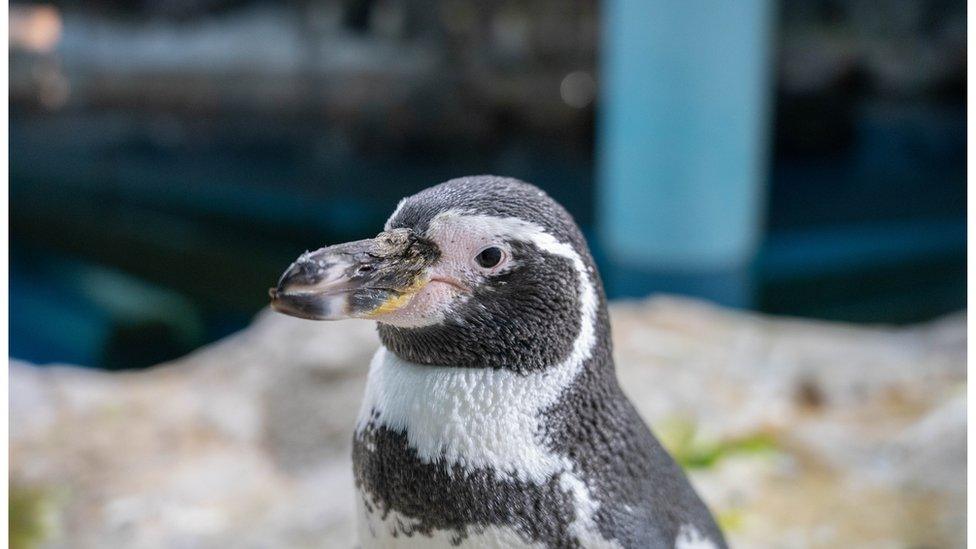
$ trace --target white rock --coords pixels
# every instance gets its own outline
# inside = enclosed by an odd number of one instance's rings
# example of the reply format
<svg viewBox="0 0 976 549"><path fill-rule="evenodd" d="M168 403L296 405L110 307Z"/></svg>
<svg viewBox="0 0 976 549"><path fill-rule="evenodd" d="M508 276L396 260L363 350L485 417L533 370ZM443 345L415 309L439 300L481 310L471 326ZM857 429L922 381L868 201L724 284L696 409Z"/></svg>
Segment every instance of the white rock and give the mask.
<svg viewBox="0 0 976 549"><path fill-rule="evenodd" d="M726 526L730 540L736 547L893 545L961 546L965 539L966 319L962 314L912 328L863 327L767 317L721 309L695 301L658 298L612 305L616 360L623 387L655 430L667 441L670 426L683 424L688 432L675 448L678 457L719 456L712 467L691 470L692 479ZM354 496L349 461L350 441L369 359L378 343L370 322L315 323L264 312L244 331L172 363L136 373L109 373L62 366L40 368L13 361L10 370L10 476L13 493L44 504L15 506L14 513L43 508L45 515L39 538L46 547L171 547L354 546ZM771 440L773 451L737 451L739 439Z"/></svg>

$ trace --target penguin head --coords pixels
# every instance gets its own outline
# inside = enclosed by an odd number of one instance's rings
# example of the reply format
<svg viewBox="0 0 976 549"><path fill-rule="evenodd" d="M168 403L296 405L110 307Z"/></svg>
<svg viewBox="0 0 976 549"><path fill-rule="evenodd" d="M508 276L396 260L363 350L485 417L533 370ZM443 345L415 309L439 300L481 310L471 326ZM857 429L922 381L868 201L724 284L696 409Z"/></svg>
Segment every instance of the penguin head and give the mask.
<svg viewBox="0 0 976 549"><path fill-rule="evenodd" d="M602 287L584 239L568 212L537 187L514 179L489 176L476 176L450 180L402 200L377 238L326 247L301 256L286 271L271 292L273 309L290 315L319 320L362 318L378 320L380 337L387 348L405 360L422 364L464 367L504 368L524 372L547 368L577 353L585 335L592 339L600 323L606 323Z"/></svg>

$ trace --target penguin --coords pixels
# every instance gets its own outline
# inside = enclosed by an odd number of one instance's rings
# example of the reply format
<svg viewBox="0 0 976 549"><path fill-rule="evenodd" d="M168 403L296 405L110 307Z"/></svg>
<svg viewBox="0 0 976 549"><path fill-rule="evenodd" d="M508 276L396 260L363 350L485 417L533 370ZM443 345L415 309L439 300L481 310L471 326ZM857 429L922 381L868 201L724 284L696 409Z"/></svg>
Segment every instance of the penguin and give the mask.
<svg viewBox="0 0 976 549"><path fill-rule="evenodd" d="M470 176L447 181L401 200L377 237L328 247L300 255L270 291L273 310L314 321L353 318L376 320L381 346L370 363L365 393L355 430L352 456L362 547L726 548L721 530L681 470L647 427L616 381L607 304L600 276L580 230L568 212L539 188L516 179L494 176Z"/></svg>

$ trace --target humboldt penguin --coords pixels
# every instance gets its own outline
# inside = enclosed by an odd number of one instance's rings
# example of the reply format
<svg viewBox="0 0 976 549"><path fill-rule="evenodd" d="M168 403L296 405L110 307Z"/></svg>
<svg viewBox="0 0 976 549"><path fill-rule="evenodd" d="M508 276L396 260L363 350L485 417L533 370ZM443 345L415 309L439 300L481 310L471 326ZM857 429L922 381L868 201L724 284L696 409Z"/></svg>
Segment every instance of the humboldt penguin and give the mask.
<svg viewBox="0 0 976 549"><path fill-rule="evenodd" d="M583 236L568 212L539 188L508 177L473 176L447 181L402 200L377 237L308 251L288 268L271 292L273 308L282 313L317 320L356 318L376 320L381 346L370 363L366 391L354 434L353 465L358 498L360 543L364 547L591 547L658 548L725 547L723 534L677 464L659 444L617 383L611 351L610 323L602 283Z"/></svg>

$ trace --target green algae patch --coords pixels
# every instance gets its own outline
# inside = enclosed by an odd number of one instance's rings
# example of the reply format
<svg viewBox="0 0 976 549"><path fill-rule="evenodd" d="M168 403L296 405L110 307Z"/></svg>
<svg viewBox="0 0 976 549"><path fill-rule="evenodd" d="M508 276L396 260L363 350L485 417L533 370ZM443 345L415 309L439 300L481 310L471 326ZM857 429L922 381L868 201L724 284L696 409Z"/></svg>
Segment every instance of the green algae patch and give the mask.
<svg viewBox="0 0 976 549"><path fill-rule="evenodd" d="M776 450L775 440L767 433L757 433L745 436L720 440L709 440L699 435L696 423L685 420L676 419L664 423L658 431L662 443L683 469L706 469L712 467L721 459L732 455L755 454L765 454Z"/></svg>
<svg viewBox="0 0 976 549"><path fill-rule="evenodd" d="M36 547L48 536L50 528L46 518L51 503L43 490L35 488L27 488L11 486L9 492L9 546L13 549L30 549Z"/></svg>

